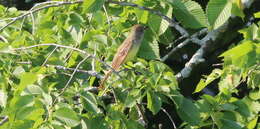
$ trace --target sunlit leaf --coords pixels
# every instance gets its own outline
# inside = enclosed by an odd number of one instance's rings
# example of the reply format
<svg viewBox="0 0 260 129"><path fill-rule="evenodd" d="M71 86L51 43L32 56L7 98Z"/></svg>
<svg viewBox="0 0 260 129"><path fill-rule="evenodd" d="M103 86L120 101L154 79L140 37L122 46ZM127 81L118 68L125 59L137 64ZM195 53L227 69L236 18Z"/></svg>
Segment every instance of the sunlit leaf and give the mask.
<svg viewBox="0 0 260 129"><path fill-rule="evenodd" d="M80 122L80 121L76 113L77 112L75 112L72 110L68 108L63 107L63 108L58 109L54 114L54 116L63 122L67 125L71 127L77 126Z"/></svg>
<svg viewBox="0 0 260 129"><path fill-rule="evenodd" d="M207 6L207 14L209 23L212 29L215 29L219 27L225 23L229 18L231 15L231 11L232 5L231 1L227 0L210 0Z"/></svg>
<svg viewBox="0 0 260 129"><path fill-rule="evenodd" d="M157 114L161 109L162 103L161 98L154 93L152 92L147 92L147 108L151 111L152 111L153 114Z"/></svg>
<svg viewBox="0 0 260 129"><path fill-rule="evenodd" d="M173 12L177 19L182 22L184 26L191 28L196 28L207 27L207 20L204 12L202 8L197 2L189 0L184 1L178 0L169 0L171 4L172 4L174 9Z"/></svg>
<svg viewBox="0 0 260 129"><path fill-rule="evenodd" d="M97 11L102 8L103 4L104 4L105 0L84 0L83 6L84 10L84 12L92 13Z"/></svg>

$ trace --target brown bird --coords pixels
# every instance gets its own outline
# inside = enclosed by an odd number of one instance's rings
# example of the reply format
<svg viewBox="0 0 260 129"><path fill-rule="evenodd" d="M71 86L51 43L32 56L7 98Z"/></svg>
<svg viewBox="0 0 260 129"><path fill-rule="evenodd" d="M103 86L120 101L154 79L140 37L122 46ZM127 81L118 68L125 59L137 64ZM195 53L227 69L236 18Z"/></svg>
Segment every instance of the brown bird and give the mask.
<svg viewBox="0 0 260 129"><path fill-rule="evenodd" d="M140 47L142 40L144 36L144 31L145 31L147 27L139 24L133 26L129 35L128 36L120 46L117 50L117 51L113 59L112 63L112 67L114 70L118 70L122 64L133 59L136 55ZM104 78L101 82L99 88L103 88L105 82L111 74L112 72L112 70L109 70L106 74Z"/></svg>

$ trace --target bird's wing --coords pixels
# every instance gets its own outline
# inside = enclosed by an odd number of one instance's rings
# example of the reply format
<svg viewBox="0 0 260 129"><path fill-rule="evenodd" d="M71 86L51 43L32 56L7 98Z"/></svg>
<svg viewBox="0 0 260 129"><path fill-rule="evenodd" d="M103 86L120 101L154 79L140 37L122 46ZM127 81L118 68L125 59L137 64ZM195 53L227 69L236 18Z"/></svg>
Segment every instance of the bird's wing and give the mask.
<svg viewBox="0 0 260 129"><path fill-rule="evenodd" d="M119 67L120 67L122 63L124 63L125 60L132 46L132 43L128 43L133 41L130 41L132 40L126 39L118 49L117 52L114 57L112 63L112 68L116 69L115 70L119 69Z"/></svg>

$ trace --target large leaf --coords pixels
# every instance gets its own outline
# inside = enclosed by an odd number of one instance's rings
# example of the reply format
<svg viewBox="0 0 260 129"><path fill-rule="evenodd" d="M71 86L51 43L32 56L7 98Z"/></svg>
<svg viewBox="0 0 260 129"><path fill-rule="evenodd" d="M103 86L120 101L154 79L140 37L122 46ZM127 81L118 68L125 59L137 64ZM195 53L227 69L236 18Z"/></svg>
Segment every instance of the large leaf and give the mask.
<svg viewBox="0 0 260 129"><path fill-rule="evenodd" d="M214 69L210 75L208 76L206 80L205 79L201 79L198 85L197 85L195 90L194 93L199 92L203 89L209 84L213 81L221 76L222 72L220 69Z"/></svg>
<svg viewBox="0 0 260 129"><path fill-rule="evenodd" d="M80 122L80 120L77 115L73 110L69 108L64 107L59 109L54 113L54 115L55 117L59 119L59 120L63 122L67 125L71 127L73 127L79 124Z"/></svg>
<svg viewBox="0 0 260 129"><path fill-rule="evenodd" d="M21 95L19 94L29 85L34 83L37 79L37 74L33 73L24 73L21 75L21 79L19 80L21 80L16 92L17 95Z"/></svg>
<svg viewBox="0 0 260 129"><path fill-rule="evenodd" d="M233 59L237 59L242 56L248 53L249 53L249 52L254 50L254 46L252 42L250 41L245 41L245 42L231 49L230 49L222 54L220 55L226 57L231 57Z"/></svg>
<svg viewBox="0 0 260 129"><path fill-rule="evenodd" d="M85 92L81 94L84 107L87 111L96 113L100 113L100 109L98 108L97 101L96 97L91 93L87 93Z"/></svg>
<svg viewBox="0 0 260 129"><path fill-rule="evenodd" d="M183 25L190 28L196 28L207 27L207 22L205 14L203 10L199 4L193 1L189 0L184 1L178 0L172 0L169 2L173 5L174 9L173 12L177 19L182 22Z"/></svg>
<svg viewBox="0 0 260 129"><path fill-rule="evenodd" d="M177 112L181 119L187 122L191 125L195 125L199 124L199 123L201 120L199 112L199 110L192 101L181 96L174 96L173 99L176 104L177 108Z"/></svg>
<svg viewBox="0 0 260 129"><path fill-rule="evenodd" d="M149 17L148 24L150 29L153 33L153 34L157 36L157 37L161 35L166 31L169 26L169 22L154 14L153 14L149 15ZM172 7L168 6L164 9L160 11L165 15L170 18L172 17L172 11L173 11Z"/></svg>
<svg viewBox="0 0 260 129"><path fill-rule="evenodd" d="M152 112L154 115L160 111L162 104L161 98L154 93L155 92L147 92L147 107L151 112L152 110Z"/></svg>
<svg viewBox="0 0 260 129"><path fill-rule="evenodd" d="M225 23L229 18L231 15L232 2L229 0L210 0L207 6L207 14L209 23L211 27L211 29L215 29L219 27Z"/></svg>
<svg viewBox="0 0 260 129"><path fill-rule="evenodd" d="M142 42L142 44L139 50L138 55L139 56L145 59L151 60L155 59L159 59L160 57L159 49L159 45L155 37L152 32L152 31L149 30L145 32L145 34L144 38Z"/></svg>
<svg viewBox="0 0 260 129"><path fill-rule="evenodd" d="M105 0L84 0L83 6L84 10L84 12L92 13L97 11L102 8L103 4L104 4Z"/></svg>

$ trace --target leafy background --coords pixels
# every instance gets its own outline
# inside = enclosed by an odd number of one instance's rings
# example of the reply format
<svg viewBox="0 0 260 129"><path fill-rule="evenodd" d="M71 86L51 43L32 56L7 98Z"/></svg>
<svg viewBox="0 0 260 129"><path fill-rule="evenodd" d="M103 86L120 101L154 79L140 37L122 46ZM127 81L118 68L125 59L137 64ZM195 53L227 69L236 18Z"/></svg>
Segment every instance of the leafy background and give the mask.
<svg viewBox="0 0 260 129"><path fill-rule="evenodd" d="M259 7L257 3L252 5L251 10L246 7L247 3L243 3L238 0L231 1L227 0L209 0L206 4L200 1L182 0L131 0L123 2L99 0L52 1L36 4L29 10L18 10L13 7L0 6L0 105L1 117L0 128L28 129L33 128L48 129L77 128L100 129L140 129L147 128L152 129L165 128L206 129L210 128L231 129L259 129L260 95L260 50ZM145 32L145 37L136 59L123 66L119 72L114 72L107 82L105 90L97 90L99 80L110 67L109 67L117 48L127 36L130 27L137 23L144 24L150 28ZM196 50L201 47L208 35L216 35L223 32L227 32L231 35L211 39L223 38L211 46L199 50L214 51L205 58L212 67L208 68L190 67L184 63L194 65L188 60L200 62L196 58ZM178 76L186 67L200 70L199 75L191 74L188 80L180 80ZM233 27L237 30L227 30L223 29L232 18L236 17L244 25ZM192 36L183 35L175 25L179 25L190 34L198 33L206 29L206 33L198 34L200 39L197 43ZM178 47L185 38L193 41ZM159 12L173 21L169 21L153 11ZM170 51L180 48L178 52L166 56ZM213 54L215 60L210 62ZM215 49L217 45L221 50ZM254 20L249 19L254 16Z"/></svg>

